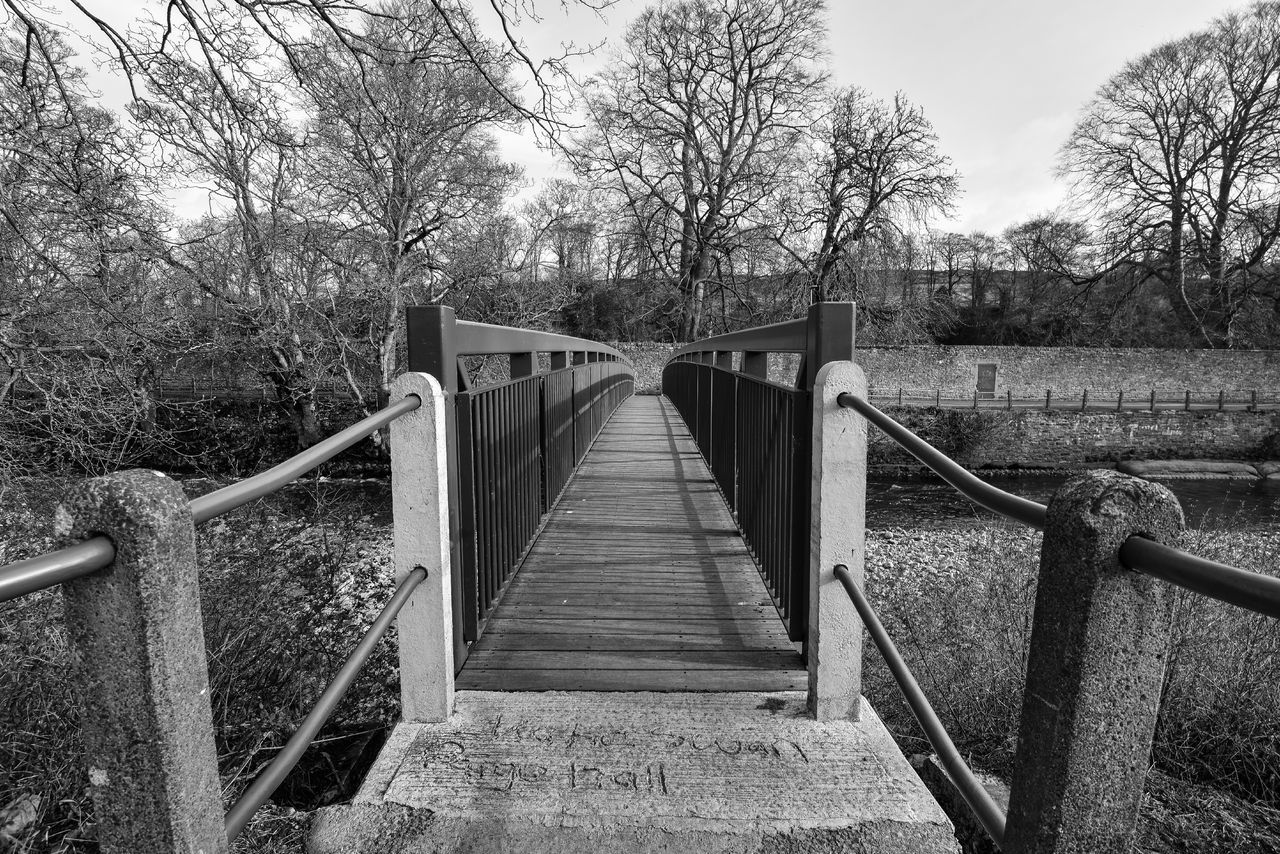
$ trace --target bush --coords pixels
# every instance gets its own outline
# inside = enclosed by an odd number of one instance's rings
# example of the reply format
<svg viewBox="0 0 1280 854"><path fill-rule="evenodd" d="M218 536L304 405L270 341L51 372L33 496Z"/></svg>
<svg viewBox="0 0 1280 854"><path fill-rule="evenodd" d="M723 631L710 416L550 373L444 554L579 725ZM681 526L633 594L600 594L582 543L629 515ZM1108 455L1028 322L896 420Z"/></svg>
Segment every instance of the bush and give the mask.
<svg viewBox="0 0 1280 854"><path fill-rule="evenodd" d="M1009 415L1000 411L918 407L888 407L887 412L891 417L955 461L967 467L976 468L990 460L1009 436L1011 428ZM878 430L871 430L868 436L868 455L870 464L914 462L913 458Z"/></svg>

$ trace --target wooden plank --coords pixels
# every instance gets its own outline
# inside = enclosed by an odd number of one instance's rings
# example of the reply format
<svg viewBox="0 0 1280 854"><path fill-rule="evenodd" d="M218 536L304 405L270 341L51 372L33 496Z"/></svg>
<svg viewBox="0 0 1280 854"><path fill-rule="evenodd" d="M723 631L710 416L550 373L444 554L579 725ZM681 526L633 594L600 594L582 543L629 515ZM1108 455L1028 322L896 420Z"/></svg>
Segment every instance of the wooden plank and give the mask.
<svg viewBox="0 0 1280 854"><path fill-rule="evenodd" d="M551 670L505 671L464 668L457 680L457 687L462 690L533 691L561 690L566 691L671 691L694 692L745 691L760 692L802 691L807 689L807 673L799 670L760 671L756 670Z"/></svg>
<svg viewBox="0 0 1280 854"><path fill-rule="evenodd" d="M468 660L468 667L492 670L537 670L560 669L625 670L705 670L709 669L778 670L799 667L799 655L793 651L761 650L757 649L715 650L700 649L654 650L628 649L617 650L472 650Z"/></svg>
<svg viewBox="0 0 1280 854"><path fill-rule="evenodd" d="M662 650L760 650L775 651L779 649L779 638L771 635L761 635L757 638L748 636L701 635L685 633L605 634L588 635L508 632L489 632L473 645L471 654L489 650L560 650L564 651L625 650L653 651Z"/></svg>
<svg viewBox="0 0 1280 854"><path fill-rule="evenodd" d="M780 643L788 643L786 632L778 621L776 627L772 622L753 619L737 620L709 620L694 624L675 621L664 627L660 621L646 618L622 618L606 619L582 617L570 619L518 618L496 612L487 625L486 637L493 632L535 634L596 635L607 634L639 634L663 631L673 634L752 638L771 638Z"/></svg>

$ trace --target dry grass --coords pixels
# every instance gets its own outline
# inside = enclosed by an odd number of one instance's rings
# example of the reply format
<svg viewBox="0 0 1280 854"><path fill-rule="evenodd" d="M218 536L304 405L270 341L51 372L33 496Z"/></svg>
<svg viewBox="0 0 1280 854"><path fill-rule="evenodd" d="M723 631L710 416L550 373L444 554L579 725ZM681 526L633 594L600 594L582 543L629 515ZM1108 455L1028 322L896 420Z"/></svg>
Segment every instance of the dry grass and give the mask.
<svg viewBox="0 0 1280 854"><path fill-rule="evenodd" d="M359 500L338 500L314 489L296 489L208 524L199 533L202 600L217 748L226 804L231 802L286 740L389 596L389 531L384 517ZM0 655L7 665L0 672L0 809L19 796L34 795L41 801L33 822L8 846L0 839L3 854L96 852L92 806L87 796L79 729L79 713L62 616L62 596L56 588L0 606ZM394 635L382 644L325 731L387 725L399 714ZM29 489L25 501L7 503L0 519L0 565L49 548L47 521L58 492L57 488ZM271 806L259 813L233 850L261 854L293 854L300 851L305 817L285 807Z"/></svg>
<svg viewBox="0 0 1280 854"><path fill-rule="evenodd" d="M1173 646L1153 756L1154 767L1144 808L1143 845L1152 852L1280 851L1280 626L1279 622L1188 594L1178 596ZM868 589L887 627L959 748L975 765L1007 777L1014 758L1040 536L1002 522L980 522L967 530L870 532L868 547ZM1197 554L1257 571L1274 572L1280 565L1280 536L1272 532L1233 533L1189 531L1185 547ZM929 751L923 737L874 648L867 651L865 690L908 753Z"/></svg>

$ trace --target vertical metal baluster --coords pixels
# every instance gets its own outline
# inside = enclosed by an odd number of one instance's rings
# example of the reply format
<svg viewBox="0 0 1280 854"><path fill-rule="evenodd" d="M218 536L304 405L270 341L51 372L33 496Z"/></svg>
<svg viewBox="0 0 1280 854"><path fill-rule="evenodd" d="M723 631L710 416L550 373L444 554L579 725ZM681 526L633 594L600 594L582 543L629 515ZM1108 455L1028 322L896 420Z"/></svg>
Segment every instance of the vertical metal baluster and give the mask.
<svg viewBox="0 0 1280 854"><path fill-rule="evenodd" d="M514 409L513 402L515 386L511 385L504 388L503 403L500 412L502 424L502 447L504 482L502 508L503 548L502 563L496 585L496 590L501 590L509 574L513 560L514 519L516 506L518 501L518 466L514 452Z"/></svg>
<svg viewBox="0 0 1280 854"><path fill-rule="evenodd" d="M487 618L496 594L494 580L501 557L500 518L499 514L501 483L501 462L499 454L499 427L497 414L500 407L499 392L495 390L487 396L486 419L487 441L486 456L488 460L489 506L488 522L489 558L486 568L486 588L485 611Z"/></svg>
<svg viewBox="0 0 1280 854"><path fill-rule="evenodd" d="M476 521L478 485L482 484L477 473L477 442L474 426L474 400L471 394L465 392L455 395L454 403L456 416L459 500L458 515L463 588L463 611L462 616L464 639L477 640L479 632L479 616L477 529Z"/></svg>

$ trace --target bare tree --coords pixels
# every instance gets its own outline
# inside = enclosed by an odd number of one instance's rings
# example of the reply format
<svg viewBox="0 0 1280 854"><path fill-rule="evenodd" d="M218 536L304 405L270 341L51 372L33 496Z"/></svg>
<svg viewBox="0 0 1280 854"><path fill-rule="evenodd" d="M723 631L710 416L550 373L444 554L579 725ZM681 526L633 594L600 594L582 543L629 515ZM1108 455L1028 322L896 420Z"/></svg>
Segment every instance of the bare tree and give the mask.
<svg viewBox="0 0 1280 854"><path fill-rule="evenodd" d="M1242 13L1225 16L1204 31L1161 46L1129 64L1102 87L1086 109L1062 152L1060 171L1073 179L1081 206L1099 221L1112 246L1112 266L1137 266L1160 282L1179 325L1191 339L1212 347L1237 344L1236 323L1259 296L1256 286L1266 278L1254 275L1280 239L1280 2L1263 2Z"/></svg>
<svg viewBox="0 0 1280 854"><path fill-rule="evenodd" d="M681 299L679 337L695 338L702 329L707 283L728 237L743 225L768 216L759 208L783 175L788 157L806 126L825 74L816 66L822 52L823 7L820 0L687 0L648 8L631 25L609 69L588 83L584 91L590 129L574 148L574 160L580 172L621 195L631 215L645 225L639 233L652 237L648 252L673 280Z"/></svg>
<svg viewBox="0 0 1280 854"><path fill-rule="evenodd" d="M368 14L357 44L361 60L326 29L315 33L315 46L301 53L300 74L312 119L308 125L314 219L327 219L326 230L337 238L329 259L342 268L342 293L330 292L320 315L338 346L338 363L350 389L368 412L385 402L396 371L403 306L413 302L436 302L449 298L451 283L444 278L439 241L448 227L502 201L519 171L499 159L490 129L511 125L517 117L510 92L499 94L498 88L513 88L502 51L480 38L455 36L450 25L473 34L474 22L464 9L450 5L447 17L436 3L408 0L382 6ZM379 390L378 401L364 401L365 377L371 374Z"/></svg>
<svg viewBox="0 0 1280 854"><path fill-rule="evenodd" d="M0 35L0 372L0 464L18 448L47 439L46 451L27 446L27 460L42 459L53 468L65 462L92 471L108 470L147 447L156 436L149 382L165 357L181 345L172 291L151 271L141 232L152 230L159 211L145 200L151 187L136 170L137 144L106 112L90 105L82 74L71 63L64 41L52 31L41 31L41 44L60 72L27 57L22 31Z"/></svg>
<svg viewBox="0 0 1280 854"><path fill-rule="evenodd" d="M958 190L958 176L950 166L950 160L937 150L937 137L922 111L899 92L890 105L875 99L857 87L838 89L826 114L813 126L813 152L805 180L805 191L796 199L803 206L796 220L802 250L792 254L808 269L813 302L825 301L840 259L867 236L901 230L912 221L920 223L931 213L948 213ZM816 236L816 248L802 248Z"/></svg>

